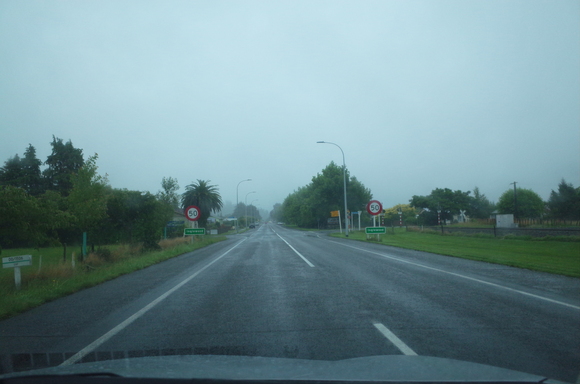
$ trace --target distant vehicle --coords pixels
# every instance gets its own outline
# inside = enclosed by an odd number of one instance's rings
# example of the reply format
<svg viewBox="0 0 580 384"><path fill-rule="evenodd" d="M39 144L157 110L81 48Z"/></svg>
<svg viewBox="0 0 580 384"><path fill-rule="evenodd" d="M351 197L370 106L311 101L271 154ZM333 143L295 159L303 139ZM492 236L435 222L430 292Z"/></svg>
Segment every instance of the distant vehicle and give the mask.
<svg viewBox="0 0 580 384"><path fill-rule="evenodd" d="M250 224L249 227L251 229L255 228L257 226L254 224Z"/></svg>

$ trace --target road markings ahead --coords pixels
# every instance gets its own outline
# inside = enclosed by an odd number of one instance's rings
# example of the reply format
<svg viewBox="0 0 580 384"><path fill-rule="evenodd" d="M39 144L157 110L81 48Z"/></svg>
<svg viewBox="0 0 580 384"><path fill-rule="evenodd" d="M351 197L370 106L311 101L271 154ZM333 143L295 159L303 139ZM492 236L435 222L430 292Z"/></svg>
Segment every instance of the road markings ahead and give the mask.
<svg viewBox="0 0 580 384"><path fill-rule="evenodd" d="M374 326L405 355L416 356L417 354L385 326L381 323L373 323Z"/></svg>
<svg viewBox="0 0 580 384"><path fill-rule="evenodd" d="M143 315L162 301L174 292L190 281L225 256L242 243L248 239L246 238L237 243L223 254L212 261L193 274L188 277L173 287L141 309L103 335L68 359L63 362L60 366L66 366L71 365L77 362L114 336Z"/></svg>
<svg viewBox="0 0 580 384"><path fill-rule="evenodd" d="M580 310L580 306L574 305L560 301L537 295L527 292L504 286L457 273L436 268L405 260L400 258L387 255L382 253L371 251L361 248L345 244L341 242L327 240L340 245L376 255L404 263L447 274L473 281L488 285L535 298L575 309Z"/></svg>
<svg viewBox="0 0 580 384"><path fill-rule="evenodd" d="M299 256L311 267L316 267L308 260L299 252L283 238L274 230L272 229L273 232L283 241Z"/></svg>

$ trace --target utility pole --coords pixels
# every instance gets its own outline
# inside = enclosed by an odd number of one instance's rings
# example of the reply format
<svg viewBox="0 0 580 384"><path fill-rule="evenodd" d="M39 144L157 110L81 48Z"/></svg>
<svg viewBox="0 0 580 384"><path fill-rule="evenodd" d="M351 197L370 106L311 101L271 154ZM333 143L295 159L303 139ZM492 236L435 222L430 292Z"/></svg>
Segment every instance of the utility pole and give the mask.
<svg viewBox="0 0 580 384"><path fill-rule="evenodd" d="M514 220L517 219L517 193L516 186L517 182L514 181L513 183L509 183L514 185Z"/></svg>

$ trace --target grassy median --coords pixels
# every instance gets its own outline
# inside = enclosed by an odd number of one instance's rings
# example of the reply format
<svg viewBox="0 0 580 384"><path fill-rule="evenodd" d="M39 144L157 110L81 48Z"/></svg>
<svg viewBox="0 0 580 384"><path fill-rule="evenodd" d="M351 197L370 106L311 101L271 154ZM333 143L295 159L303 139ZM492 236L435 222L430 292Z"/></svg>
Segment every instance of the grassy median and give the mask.
<svg viewBox="0 0 580 384"><path fill-rule="evenodd" d="M22 282L20 291L15 289L14 274L13 268L0 268L0 319L7 318L44 303L132 272L174 257L226 239L226 236L206 236L192 241L188 238L177 238L160 242L161 250L150 252L143 252L139 246L114 246L98 248L83 261L79 261L73 249L64 257L63 248L21 249L3 250L1 257L24 255L32 255L33 262L31 266L21 267Z"/></svg>
<svg viewBox="0 0 580 384"><path fill-rule="evenodd" d="M368 239L366 233L356 231L350 233L349 238L355 240L374 242L381 244L451 256L506 265L574 277L580 277L580 242L549 239L534 239L502 238L470 236L444 235L433 233L407 231L403 228L395 228L394 233L390 227L385 235L380 235L380 240L377 241L377 235L369 235ZM336 233L331 236L344 238L344 234Z"/></svg>

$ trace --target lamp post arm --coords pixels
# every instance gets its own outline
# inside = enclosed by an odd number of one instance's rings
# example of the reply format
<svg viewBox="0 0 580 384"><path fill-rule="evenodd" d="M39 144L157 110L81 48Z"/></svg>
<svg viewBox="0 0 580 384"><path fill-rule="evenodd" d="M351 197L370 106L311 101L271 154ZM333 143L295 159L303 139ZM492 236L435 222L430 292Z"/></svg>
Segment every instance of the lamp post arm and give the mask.
<svg viewBox="0 0 580 384"><path fill-rule="evenodd" d="M247 181L251 181L253 179L246 179L241 181L240 181L237 186L236 191L236 205L235 209L237 209L239 202L239 185L242 183ZM238 233L238 224L236 221L236 233Z"/></svg>
<svg viewBox="0 0 580 384"><path fill-rule="evenodd" d="M338 144L330 142L323 141L319 141L316 143L322 143L331 144L339 148L342 154L343 160L343 175L344 197L344 204L345 226L346 224L345 232L345 236L348 237L349 233L349 221L347 207L347 203L346 182L346 167L344 151L342 149Z"/></svg>

